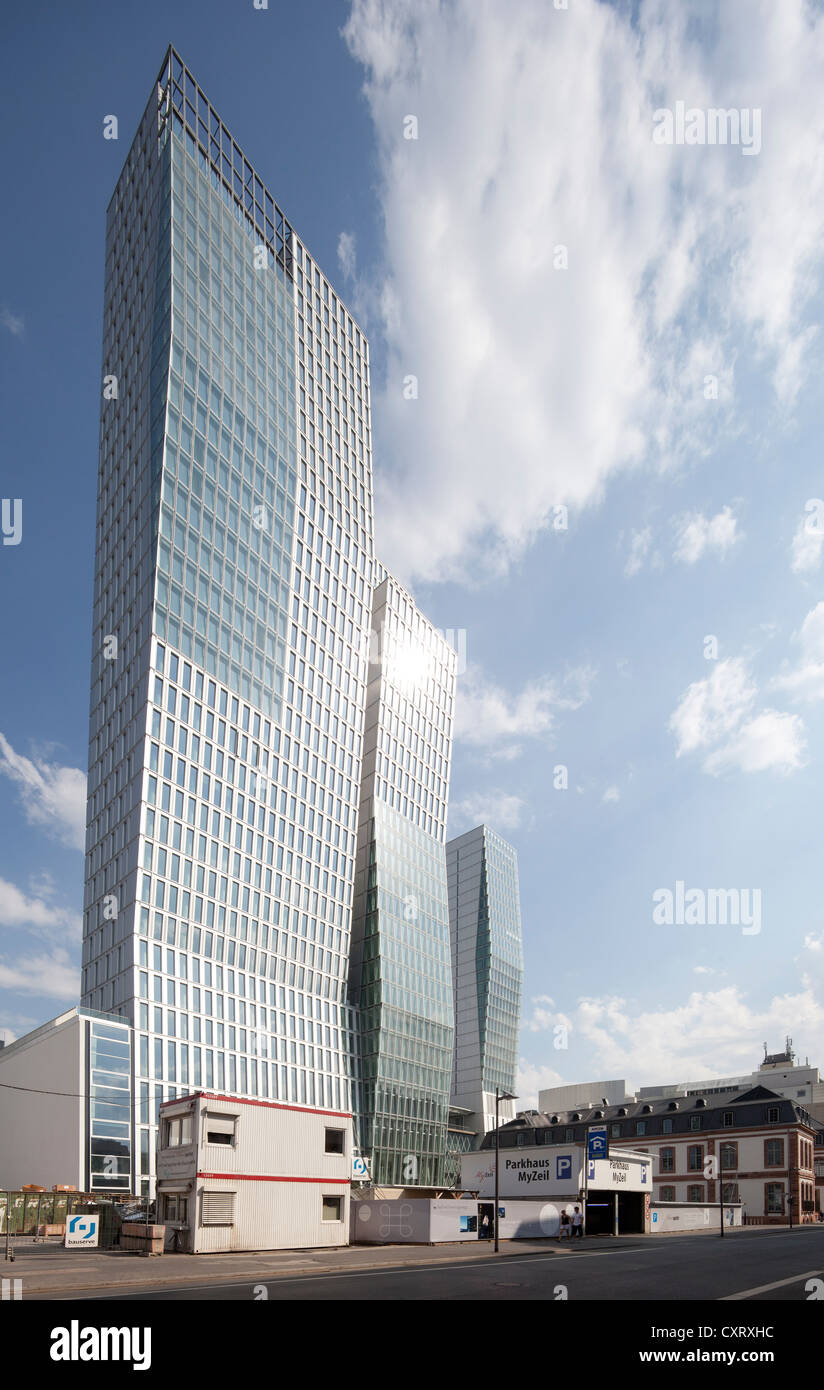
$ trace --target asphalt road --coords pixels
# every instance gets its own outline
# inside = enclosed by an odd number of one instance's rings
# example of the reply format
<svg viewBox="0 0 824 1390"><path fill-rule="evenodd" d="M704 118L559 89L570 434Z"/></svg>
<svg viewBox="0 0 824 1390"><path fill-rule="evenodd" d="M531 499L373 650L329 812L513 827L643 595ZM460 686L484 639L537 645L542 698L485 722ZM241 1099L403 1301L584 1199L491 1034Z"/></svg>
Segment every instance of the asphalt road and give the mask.
<svg viewBox="0 0 824 1390"><path fill-rule="evenodd" d="M425 1266L405 1265L374 1270L280 1277L254 1285L248 1279L178 1287L159 1287L116 1295L82 1294L84 1301L155 1301L250 1300L261 1297L261 1287L270 1301L462 1301L575 1300L676 1301L728 1299L737 1302L806 1301L813 1293L824 1294L824 1227L807 1226L796 1230L730 1233L723 1239L706 1235L645 1238L632 1243L599 1244L597 1250L583 1246L543 1252ZM809 1290L805 1286L812 1278L823 1282Z"/></svg>

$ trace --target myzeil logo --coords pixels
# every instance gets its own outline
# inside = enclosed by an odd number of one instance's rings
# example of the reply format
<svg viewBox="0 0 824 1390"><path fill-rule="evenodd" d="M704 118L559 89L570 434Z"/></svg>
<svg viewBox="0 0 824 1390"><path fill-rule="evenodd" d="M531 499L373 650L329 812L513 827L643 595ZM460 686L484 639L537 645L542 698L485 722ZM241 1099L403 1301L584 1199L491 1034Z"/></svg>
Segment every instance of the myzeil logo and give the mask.
<svg viewBox="0 0 824 1390"><path fill-rule="evenodd" d="M653 143L675 145L739 145L743 155L754 156L761 152L761 109L686 108L684 101L676 101L674 111L669 108L658 108L653 115Z"/></svg>
<svg viewBox="0 0 824 1390"><path fill-rule="evenodd" d="M652 895L654 906L652 916L655 925L682 926L727 925L741 926L743 936L760 934L762 921L762 889L685 889L685 882L680 880L675 883L675 892L665 888L656 889Z"/></svg>
<svg viewBox="0 0 824 1390"><path fill-rule="evenodd" d="M60 1326L52 1329L50 1355L53 1361L132 1361L134 1371L147 1371L151 1365L151 1327L136 1328L81 1327L78 1320L72 1320L68 1327Z"/></svg>

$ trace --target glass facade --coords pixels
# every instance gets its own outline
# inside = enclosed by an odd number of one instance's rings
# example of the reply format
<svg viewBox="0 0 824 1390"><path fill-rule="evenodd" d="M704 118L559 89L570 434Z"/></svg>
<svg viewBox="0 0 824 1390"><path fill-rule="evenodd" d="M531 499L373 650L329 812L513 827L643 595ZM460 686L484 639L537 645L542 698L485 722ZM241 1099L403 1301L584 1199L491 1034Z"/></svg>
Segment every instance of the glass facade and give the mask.
<svg viewBox="0 0 824 1390"><path fill-rule="evenodd" d="M196 1087L344 1110L352 1105L345 1009L373 571L368 342L179 58L170 50L122 172L108 215L83 967L83 1003L133 1021L138 1183L143 1191L151 1179L157 1104Z"/></svg>
<svg viewBox="0 0 824 1390"><path fill-rule="evenodd" d="M517 861L516 851L491 829L485 826L485 870L479 903L476 963L483 1090L490 1093L497 1089L514 1092L516 1081L523 974L522 944Z"/></svg>
<svg viewBox="0 0 824 1390"><path fill-rule="evenodd" d="M517 857L515 849L485 825L449 841L446 846L449 892L452 968L456 1017L460 1020L454 1039L452 1099L471 1110L481 1135L494 1124L495 1091L515 1092L523 976L523 964ZM509 1111L501 1109L502 1116L509 1119Z"/></svg>
<svg viewBox="0 0 824 1390"><path fill-rule="evenodd" d="M131 1030L127 1027L90 1020L88 1024L89 1069L89 1160L90 1190L113 1190L130 1192L132 1188Z"/></svg>
<svg viewBox="0 0 824 1390"><path fill-rule="evenodd" d="M352 1002L359 1012L360 1080L357 1120L361 1152L368 1157L374 1185L433 1186L444 1182L453 1021L444 847L456 655L417 611L410 596L384 571L379 571L373 606L373 633L379 649L373 651L365 722L364 773L360 818L357 889L353 925Z"/></svg>

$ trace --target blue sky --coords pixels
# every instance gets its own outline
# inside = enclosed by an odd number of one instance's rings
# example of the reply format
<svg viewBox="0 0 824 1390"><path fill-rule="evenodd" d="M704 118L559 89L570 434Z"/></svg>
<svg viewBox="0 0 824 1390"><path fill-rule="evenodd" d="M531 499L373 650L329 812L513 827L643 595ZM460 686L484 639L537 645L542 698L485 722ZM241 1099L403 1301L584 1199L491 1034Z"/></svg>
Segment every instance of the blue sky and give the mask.
<svg viewBox="0 0 824 1390"><path fill-rule="evenodd" d="M3 155L10 216L4 221L0 329L4 432L2 497L23 498L22 544L0 546L2 681L0 685L0 1025L12 1037L68 1006L77 995L99 392L105 208L167 43L173 42L371 338L378 548L436 624L465 633L466 669L459 682L450 828L456 834L485 817L519 849L526 972L520 1091L525 1100L554 1082L625 1076L633 1084L747 1070L791 1033L801 1054L824 1066L824 916L820 904L824 610L822 606L821 303L824 119L819 95L824 23L819 5L605 4L475 0L282 4L147 3L139 11L93 4L20 8L7 18ZM653 894L676 885L760 894L762 928L654 923ZM685 107L760 114L760 146L654 143L654 112ZM103 140L103 116L118 115L121 140Z"/></svg>

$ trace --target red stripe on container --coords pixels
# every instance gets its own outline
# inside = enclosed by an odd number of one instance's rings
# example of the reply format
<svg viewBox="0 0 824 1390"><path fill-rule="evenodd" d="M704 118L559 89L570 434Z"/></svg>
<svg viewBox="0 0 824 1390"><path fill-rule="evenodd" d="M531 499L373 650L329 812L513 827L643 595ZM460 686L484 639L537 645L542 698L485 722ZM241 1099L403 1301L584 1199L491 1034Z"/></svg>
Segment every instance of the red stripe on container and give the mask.
<svg viewBox="0 0 824 1390"><path fill-rule="evenodd" d="M326 1178L295 1176L271 1175L255 1175L236 1173L199 1172L195 1173L197 1178L210 1179L249 1181L294 1182L302 1182L326 1184L347 1184L351 1183L351 1178Z"/></svg>

